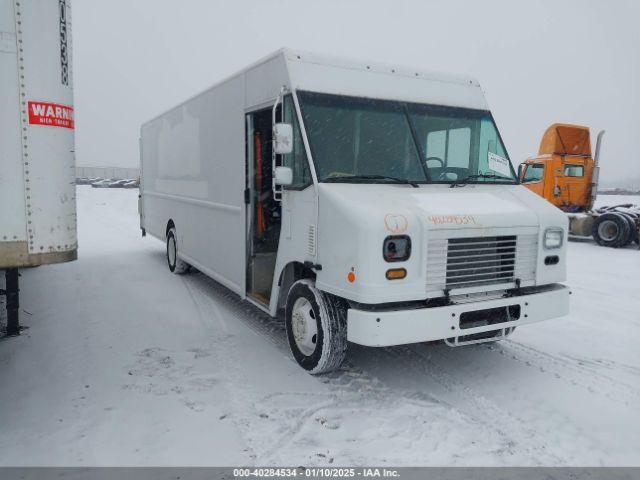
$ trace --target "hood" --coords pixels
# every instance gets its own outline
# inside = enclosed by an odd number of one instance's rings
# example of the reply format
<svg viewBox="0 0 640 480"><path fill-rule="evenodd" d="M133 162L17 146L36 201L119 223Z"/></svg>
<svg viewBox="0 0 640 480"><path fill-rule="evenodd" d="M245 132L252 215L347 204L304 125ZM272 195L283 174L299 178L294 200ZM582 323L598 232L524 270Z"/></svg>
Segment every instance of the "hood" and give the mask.
<svg viewBox="0 0 640 480"><path fill-rule="evenodd" d="M523 236L522 248L540 250L543 233L548 227L561 227L566 231L568 221L563 212L521 185L470 185L450 189L448 185L425 185L415 188L409 185L387 184L345 184L319 183L319 193L317 262L324 267L317 274L316 285L323 290L362 303L380 303L423 299L431 295L439 295L443 288L446 264L441 260L447 256L447 239L501 235L514 235ZM383 261L382 250L385 239L394 235L407 235L411 240L412 253L407 260L396 264L407 271L407 277L401 281L389 282L386 278L386 272L393 264ZM564 279L564 261L557 268L549 269L544 266L544 255L536 254L521 257L527 262L539 262L535 268L529 263L520 265L525 286L551 283ZM352 272L357 279L353 282L348 280L348 272Z"/></svg>
<svg viewBox="0 0 640 480"><path fill-rule="evenodd" d="M541 225L540 215L546 213L555 216L555 207L535 195L531 196L526 193L529 191L518 185L468 185L461 187L451 188L447 185L421 185L419 189L408 185L382 184L334 184L320 183L320 194L330 197L334 206L345 205L345 210L350 210L361 220L383 214L390 218L406 216L420 219L422 223L430 229L437 229L521 227L532 227Z"/></svg>

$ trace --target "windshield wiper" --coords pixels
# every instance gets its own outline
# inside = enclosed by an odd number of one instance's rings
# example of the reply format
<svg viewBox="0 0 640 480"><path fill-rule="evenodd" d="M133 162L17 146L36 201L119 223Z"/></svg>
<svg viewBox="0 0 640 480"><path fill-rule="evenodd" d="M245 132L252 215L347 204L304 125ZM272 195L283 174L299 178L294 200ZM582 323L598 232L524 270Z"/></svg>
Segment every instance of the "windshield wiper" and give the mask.
<svg viewBox="0 0 640 480"><path fill-rule="evenodd" d="M463 186L471 180L483 178L481 179L498 179L507 181L511 181L511 179L501 176L493 174L486 174L482 173L482 174L469 175L458 181L454 181L450 186L450 188L454 188L458 186Z"/></svg>
<svg viewBox="0 0 640 480"><path fill-rule="evenodd" d="M419 184L416 182L396 177L381 175L345 175L343 176L338 176L326 178L323 182L332 182L336 183L354 180L390 180L397 183L406 184L413 186L415 188L419 188Z"/></svg>

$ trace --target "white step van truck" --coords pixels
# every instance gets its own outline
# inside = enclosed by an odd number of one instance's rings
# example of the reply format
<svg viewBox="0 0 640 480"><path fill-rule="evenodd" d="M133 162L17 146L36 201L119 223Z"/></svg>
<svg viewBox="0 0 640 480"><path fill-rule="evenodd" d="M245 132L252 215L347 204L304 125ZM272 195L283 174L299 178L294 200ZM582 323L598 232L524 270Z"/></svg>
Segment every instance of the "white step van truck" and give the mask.
<svg viewBox="0 0 640 480"><path fill-rule="evenodd" d="M287 337L295 360L312 374L335 370L345 357L348 342L369 346L385 346L442 340L452 347L502 339L519 326L568 314L569 290L564 286L567 230L566 215L519 184L479 84L473 79L281 50L141 126L141 193L139 205L142 231L166 242L168 268L175 273L185 273L193 266L274 317L284 310Z"/></svg>
<svg viewBox="0 0 640 480"><path fill-rule="evenodd" d="M77 255L73 91L71 68L71 39L70 0L0 0L0 271L4 271L6 281L0 292L6 298L7 320L6 335L19 334L18 269L75 260Z"/></svg>

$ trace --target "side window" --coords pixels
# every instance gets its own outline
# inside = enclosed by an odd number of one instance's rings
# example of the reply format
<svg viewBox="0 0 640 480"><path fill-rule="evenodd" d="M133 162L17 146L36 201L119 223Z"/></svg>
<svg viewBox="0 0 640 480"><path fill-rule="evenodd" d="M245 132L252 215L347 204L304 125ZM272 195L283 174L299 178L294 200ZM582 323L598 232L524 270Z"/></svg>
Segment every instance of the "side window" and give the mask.
<svg viewBox="0 0 640 480"><path fill-rule="evenodd" d="M581 165L565 165L564 168L564 176L569 177L583 177L584 173L584 167Z"/></svg>
<svg viewBox="0 0 640 480"><path fill-rule="evenodd" d="M292 125L293 129L293 147L292 152L283 156L282 165L292 168L293 173L293 181L291 185L284 188L297 189L301 189L310 185L312 181L303 141L293 101L290 94L284 100L284 104L283 121Z"/></svg>
<svg viewBox="0 0 640 480"><path fill-rule="evenodd" d="M544 165L540 164L532 164L527 166L524 174L523 183L536 182L540 181L543 177L544 169Z"/></svg>

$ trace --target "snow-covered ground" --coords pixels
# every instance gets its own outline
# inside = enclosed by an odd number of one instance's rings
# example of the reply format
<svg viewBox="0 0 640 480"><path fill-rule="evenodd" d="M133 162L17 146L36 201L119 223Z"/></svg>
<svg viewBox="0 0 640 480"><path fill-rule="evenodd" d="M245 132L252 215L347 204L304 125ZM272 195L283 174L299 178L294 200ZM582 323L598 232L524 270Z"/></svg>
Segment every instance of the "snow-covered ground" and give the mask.
<svg viewBox="0 0 640 480"><path fill-rule="evenodd" d="M571 316L519 328L510 339L491 346L484 345L452 349L445 346L417 345L380 349L351 346L348 361L342 372L313 378L296 365L289 354L282 326L201 274L171 276L166 266L163 243L140 237L136 210L137 192L78 187L80 259L72 263L22 271L23 323L31 327L19 338L0 341L0 465L235 465L239 464L334 465L640 465L640 252L634 249L606 249L590 243L570 243L569 282L573 291ZM606 196L600 201L614 204L618 199Z"/></svg>

